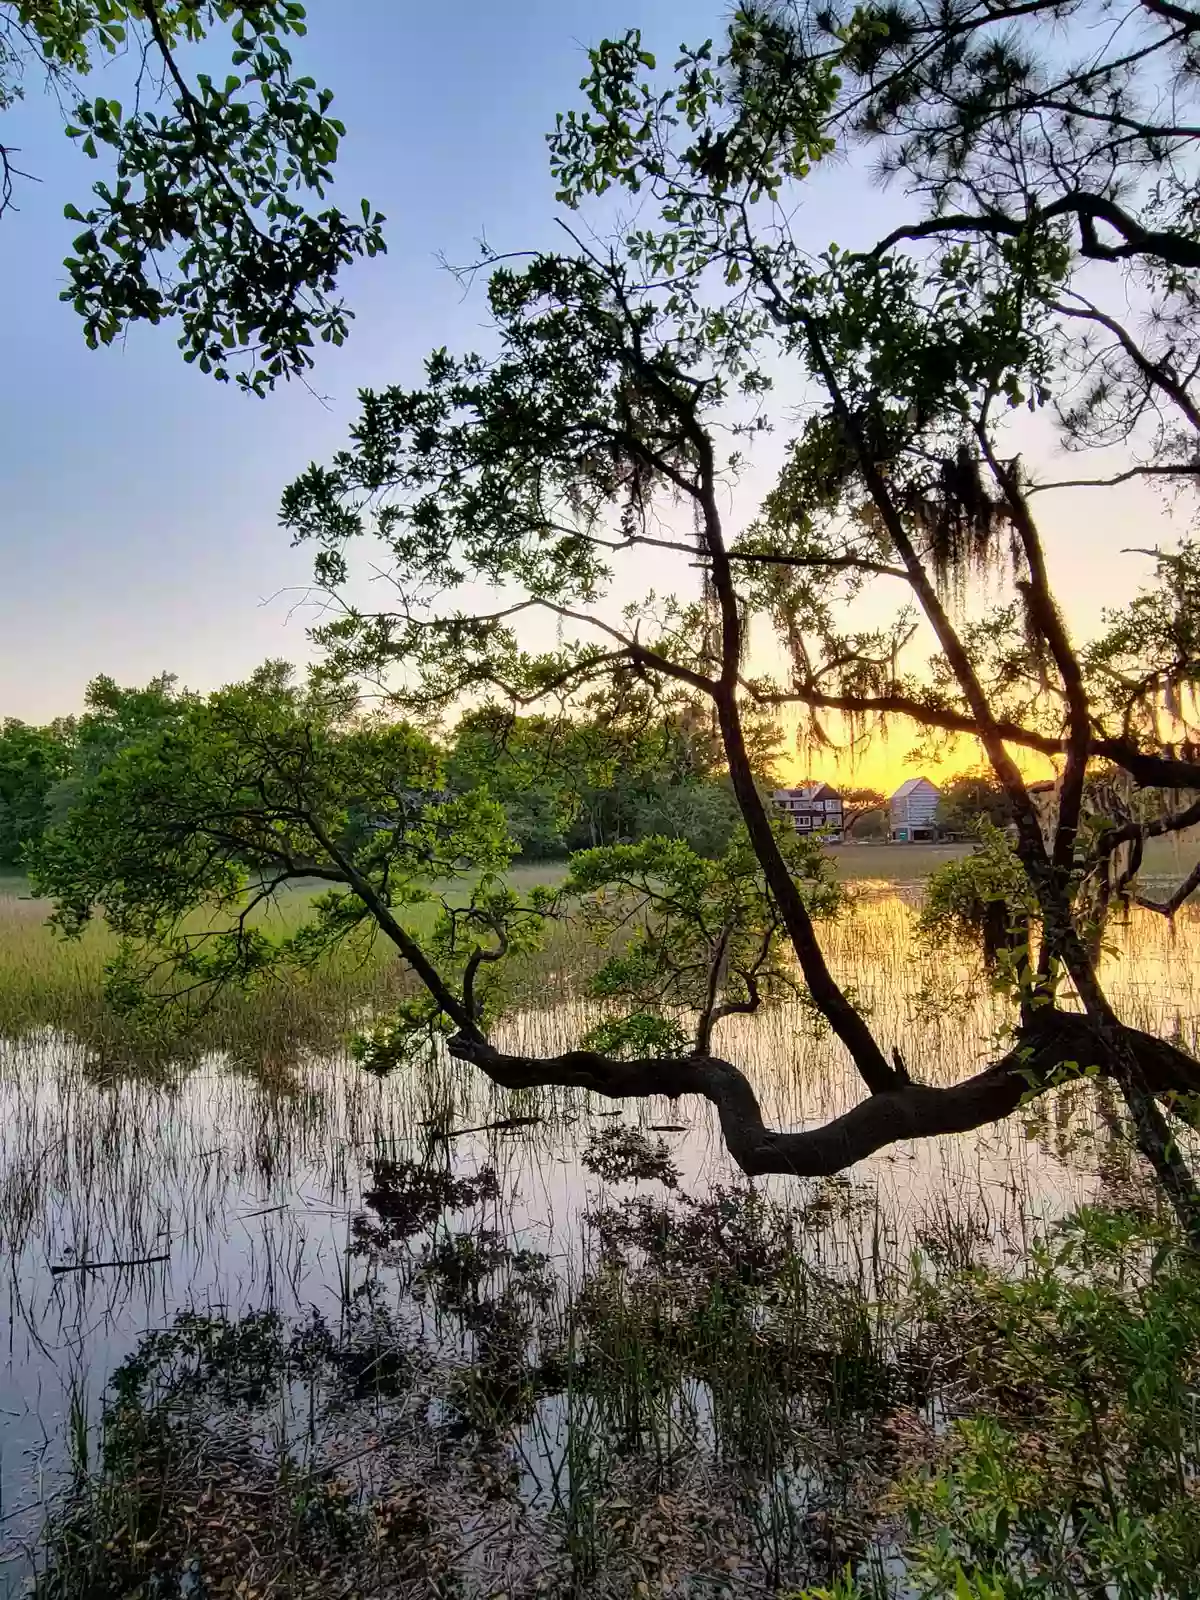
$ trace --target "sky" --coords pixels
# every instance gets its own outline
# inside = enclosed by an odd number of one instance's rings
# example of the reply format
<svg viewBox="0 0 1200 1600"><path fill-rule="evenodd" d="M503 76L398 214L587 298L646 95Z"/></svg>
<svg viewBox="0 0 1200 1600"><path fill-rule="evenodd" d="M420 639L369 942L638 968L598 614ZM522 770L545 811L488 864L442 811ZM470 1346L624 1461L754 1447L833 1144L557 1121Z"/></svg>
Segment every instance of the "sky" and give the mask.
<svg viewBox="0 0 1200 1600"><path fill-rule="evenodd" d="M557 111L577 103L586 46L633 25L667 62L677 46L719 31L723 8L679 0L458 0L432 7L401 0L309 0L309 36L297 53L303 66L336 91L335 111L348 126L333 199L350 211L364 194L387 216L388 255L350 270L342 285L357 319L342 351L322 350L311 393L294 384L258 401L184 366L170 328L136 327L121 346L89 352L74 312L57 300L73 228L61 215L68 199L83 207L98 170L64 137L58 108L31 81L27 102L4 114L5 138L37 180L19 187L16 210L0 219L0 577L0 715L42 720L80 708L86 682L101 671L132 684L167 670L201 691L243 676L267 657L306 658L308 556L276 524L280 490L313 459L324 460L344 442L359 387L418 381L422 356L432 347L475 348L486 339L483 307L439 263L469 261L481 234L497 249L542 247L558 239L544 137ZM1153 490L1134 487L1059 497L1049 558L1073 627L1084 633L1142 582L1148 562L1120 551L1171 537ZM909 212L903 198L844 168L819 175L799 223L814 249L876 237ZM900 733L863 760L859 782L887 782L901 774L908 740ZM768 480L764 469L751 474L727 508L735 530ZM1036 429L1025 443L1057 476L1072 476ZM94 75L90 89L119 97L122 63Z"/></svg>

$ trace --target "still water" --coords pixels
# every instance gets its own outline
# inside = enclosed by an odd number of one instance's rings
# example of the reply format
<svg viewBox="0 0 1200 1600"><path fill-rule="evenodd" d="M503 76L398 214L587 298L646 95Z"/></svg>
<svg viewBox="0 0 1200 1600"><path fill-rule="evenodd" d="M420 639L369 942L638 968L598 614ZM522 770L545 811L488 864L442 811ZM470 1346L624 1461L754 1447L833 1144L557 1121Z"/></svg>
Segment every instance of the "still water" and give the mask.
<svg viewBox="0 0 1200 1600"><path fill-rule="evenodd" d="M382 1082L364 1075L342 1054L301 1055L265 1075L236 1070L220 1054L175 1070L115 1075L100 1071L77 1041L47 1030L0 1042L0 1226L6 1349L0 1367L0 1594L19 1592L47 1503L62 1486L72 1433L78 1443L99 1413L109 1375L148 1329L167 1327L182 1307L236 1316L267 1308L298 1321L319 1310L334 1323L369 1268L349 1247L377 1159L421 1156L430 1149L429 1123L474 1129L517 1112L541 1118L534 1126L460 1134L450 1144L455 1170L495 1167L501 1196L489 1221L517 1245L544 1251L568 1272L583 1233L580 1214L609 1188L579 1160L589 1137L615 1121L611 1104L557 1092L515 1103L454 1062ZM1038 1223L1094 1194L1101 1183L1088 1134L1095 1122L1077 1094L975 1135L895 1146L849 1175L871 1200L826 1248L904 1251L941 1217L969 1213L999 1254L1018 1255ZM852 982L886 1043L900 1043L912 1071L927 1082L948 1082L981 1066L1005 1017L984 983L952 952L921 952L913 945L909 897L889 892L868 897L831 940L831 959L842 978ZM752 1076L769 1122L790 1127L814 1125L849 1108L861 1092L838 1049L790 1011L727 1022L716 1046ZM1127 1020L1195 1044L1200 1008L1194 917L1186 914L1175 928L1144 915L1116 936L1105 974L1109 990ZM690 1194L736 1181L707 1105L685 1102L623 1107L616 1120L657 1130ZM582 1008L563 1005L514 1017L500 1044L550 1053L578 1037ZM803 1186L780 1179L764 1187L790 1195Z"/></svg>

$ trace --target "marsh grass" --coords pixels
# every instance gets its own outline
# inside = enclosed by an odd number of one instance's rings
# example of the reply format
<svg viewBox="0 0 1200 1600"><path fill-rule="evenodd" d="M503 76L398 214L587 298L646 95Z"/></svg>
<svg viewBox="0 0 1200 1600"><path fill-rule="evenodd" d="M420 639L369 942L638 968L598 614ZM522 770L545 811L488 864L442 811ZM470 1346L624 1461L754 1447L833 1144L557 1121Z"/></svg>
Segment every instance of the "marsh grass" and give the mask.
<svg viewBox="0 0 1200 1600"><path fill-rule="evenodd" d="M366 1015L384 1010L413 987L391 944L380 934L351 939L311 968L292 969L245 992L225 989L201 1009L185 1005L165 1009L153 1029L145 1021L116 1014L105 1002L105 968L117 953L119 943L100 918L93 921L78 940L65 940L49 924L50 903L32 897L23 877L0 878L0 1037L20 1038L49 1026L87 1043L96 1056L122 1069L160 1067L166 1061L221 1050L247 1066L266 1069L311 1050L339 1048ZM541 995L552 1001L566 971L578 971L587 951L579 930L564 923L553 928L546 949L517 985L515 1000ZM312 897L326 886L296 885L254 914L252 921L279 938L288 937L304 922ZM515 888L557 880L565 868L517 869L512 876ZM433 904L408 907L405 921L416 932L430 926L437 912Z"/></svg>
<svg viewBox="0 0 1200 1600"><path fill-rule="evenodd" d="M342 1042L358 1020L399 991L390 957L235 1001L206 1020L204 1036L151 1055L98 1013L103 931L90 929L68 978L35 907L0 905L0 941L31 972L0 1047L0 1234L10 1353L0 1369L5 1535L41 1551L11 1571L36 1571L47 1598L262 1595L756 1596L834 1585L849 1560L861 1590L882 1596L914 1572L930 1516L909 1481L945 1482L963 1561L981 1473L1016 1470L1015 1446L981 1440L953 1456L957 1420L989 1407L1021 1441L1037 1431L966 1359L995 1336L970 1285L1043 1279L1035 1242L1067 1212L1099 1198L1148 1231L1162 1227L1135 1155L1081 1084L980 1135L889 1150L838 1184L738 1183L706 1106L687 1102L619 1107L557 1090L510 1096L446 1058L379 1082L353 1069ZM925 1081L948 1083L984 1060L1006 1016L978 970L952 953L913 944L914 898L862 889L860 906L826 930L831 962ZM832 1042L803 1014L781 1009L729 1027L719 1043L752 1076L770 1119L791 1127L836 1115L860 1095ZM1124 1017L1195 1045L1200 1006L1190 909L1173 926L1142 914L1114 933L1105 977ZM596 1012L577 992L585 954L569 927L534 968L502 1035L511 1047L552 1052L574 1042ZM1144 1447L1106 1422L1100 1436L1127 1453ZM52 1268L115 1260L128 1267L54 1274ZM1133 1305L1129 1349L1154 1307ZM1121 1245L1129 1269L1158 1246ZM1196 1470L1185 1443L1176 1464L1186 1486ZM1045 1336L1063 1344L1054 1307Z"/></svg>

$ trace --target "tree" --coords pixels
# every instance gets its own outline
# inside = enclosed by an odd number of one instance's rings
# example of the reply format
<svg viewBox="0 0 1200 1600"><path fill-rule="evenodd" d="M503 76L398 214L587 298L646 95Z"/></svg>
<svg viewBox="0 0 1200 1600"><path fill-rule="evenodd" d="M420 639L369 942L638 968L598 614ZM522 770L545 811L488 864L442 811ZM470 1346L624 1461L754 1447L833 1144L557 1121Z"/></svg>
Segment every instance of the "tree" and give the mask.
<svg viewBox="0 0 1200 1600"><path fill-rule="evenodd" d="M522 854L533 859L565 855L568 850L618 842L635 842L657 834L688 840L700 854L719 858L729 846L738 812L719 774L719 744L696 705L675 695L668 704L636 683L616 699L554 714L520 717L510 709L490 702L463 715L456 727L448 765L449 782L459 793L483 787L502 802ZM760 730L758 760L768 759L770 730Z"/></svg>
<svg viewBox="0 0 1200 1600"><path fill-rule="evenodd" d="M843 826L845 838L864 836L864 825L867 819L878 815L884 811L887 805L887 798L882 792L869 787L858 786L841 789L843 804Z"/></svg>
<svg viewBox="0 0 1200 1600"><path fill-rule="evenodd" d="M1008 794L989 768L979 769L957 775L943 785L937 812L938 826L947 831L960 834L977 833L982 822L1001 829L1013 819L1012 805Z"/></svg>
<svg viewBox="0 0 1200 1600"><path fill-rule="evenodd" d="M69 748L60 729L32 727L16 719L9 719L0 724L0 865L12 867L20 864L27 846L39 839L45 827L48 799L57 783L69 769L70 757Z"/></svg>
<svg viewBox="0 0 1200 1600"><path fill-rule="evenodd" d="M382 251L381 217L363 200L360 221L323 206L344 127L330 112L333 92L294 72L287 41L305 33L305 7L291 0L0 0L0 114L23 95L26 76L39 76L69 112L65 130L93 160L111 154L112 176L97 181L87 210L68 203L65 215L81 227L66 263L70 283L61 295L81 315L88 345L109 344L135 322L178 321L184 360L261 395L281 377L302 376L313 364L313 341L342 344L351 314L335 294L338 274L353 258ZM113 99L84 93L91 69L122 53L132 62L132 111ZM201 70L189 76L185 56L200 44L226 50L230 70L223 80ZM0 216L14 202L21 155L0 140Z"/></svg>
<svg viewBox="0 0 1200 1600"><path fill-rule="evenodd" d="M455 729L447 760L448 784L454 792L462 794L483 790L502 803L512 837L523 858L534 860L561 858L566 852L563 833L572 812L565 791L563 742L570 733L547 718L523 718L496 706L485 706L462 715Z"/></svg>
<svg viewBox="0 0 1200 1600"><path fill-rule="evenodd" d="M0 725L0 864L18 866L51 826L63 821L93 780L120 750L176 720L197 697L177 690L175 677L164 673L142 688L122 688L106 675L97 676L86 688L84 714L56 720L46 727L33 727L12 718Z"/></svg>
<svg viewBox="0 0 1200 1600"><path fill-rule="evenodd" d="M704 1049L717 1022L797 990L783 947L781 924L743 832L716 861L705 861L684 841L661 838L579 852L561 896L540 888L522 901L501 879L515 852L503 808L485 789L451 793L436 745L409 725L361 715L353 697L314 678L299 684L285 663L268 663L246 682L186 702L171 723L119 749L33 855L34 887L56 898L55 924L77 936L99 904L123 943L107 974L110 999L129 1010L157 1006L165 995L204 1004L226 983L253 984L282 969L311 964L343 941L383 933L425 985L424 992L358 1041L359 1059L383 1072L421 1052L449 1026L478 1038L503 1002L506 970L540 942L562 899L577 904L601 941L625 934L624 948L599 966L591 985L597 997L624 1001L623 1014L603 1023L588 1042L617 1053L640 1046ZM835 914L841 895L817 849L780 829L779 848L815 916ZM288 884L315 880L331 885L296 932L273 935L254 914ZM412 907L432 905L436 914L418 935L405 920ZM202 903L210 913L199 925L190 913ZM681 1017L697 1014L686 1036Z"/></svg>
<svg viewBox="0 0 1200 1600"><path fill-rule="evenodd" d="M718 61L709 45L685 53L665 84L636 33L598 48L585 87L588 109L561 119L551 147L562 200L571 207L617 182L641 194L638 229L601 247L578 236L568 251L487 263L493 354L429 357L422 386L365 393L351 445L285 492L283 522L317 547L317 580L341 597L359 537L389 551L396 609L368 614L349 602L321 633L325 682L390 681L396 706L424 717L485 692L515 707L624 694L631 682L690 696L710 710L756 875L753 895L734 894L735 864L724 867L718 918L697 886L685 903L704 940L678 939L696 1023L688 1049L648 1037L642 1053L604 1051L592 1040L551 1059L500 1051L472 1006L466 977L423 944L405 955L449 1025L448 1049L504 1086L575 1085L615 1097L700 1093L716 1105L727 1146L747 1173L830 1174L898 1139L962 1131L996 1119L1079 1072L1109 1074L1123 1093L1136 1138L1193 1238L1200 1241L1200 1196L1167 1117L1196 1121L1200 1065L1173 1043L1128 1026L1114 1014L1097 974L1094 933L1124 882L1125 847L1147 836L1148 822L1119 823L1084 806L1089 763L1104 758L1136 785L1184 788L1200 779L1200 765L1176 738L1200 664L1186 653L1163 660L1150 622L1082 652L1071 641L1050 587L1031 485L1002 447L1003 418L1019 406L1049 406L1075 378L1064 302L1079 262L1060 216L907 254L899 247L814 257L783 223L810 167L835 147L860 37L854 28L833 54L797 53L795 28L743 10ZM1012 1044L985 1069L943 1089L912 1082L897 1041L880 1038L826 964L818 924L828 911L819 852L804 852L759 789L747 728L784 705L850 718L856 736L882 716L977 738L1012 807L1024 926L1003 969L1012 1002ZM789 1133L766 1127L751 1085L710 1036L781 993L758 983L751 949L773 970L785 940L796 980L852 1059L867 1093L860 1104L825 1127ZM723 506L745 442L770 423L768 365L801 373L811 397L778 481L757 518L731 531ZM45 880L81 915L113 882L135 882L106 846L104 873L85 873L93 829L80 822L73 856ZM650 551L677 560L678 592L644 594L623 612L608 599L614 568ZM1042 751L1062 762L1058 810L1048 842L1010 745ZM869 631L853 627L851 602L867 586L900 596L893 621ZM970 577L983 567L1010 586L997 615L971 615ZM750 629L769 629L783 650L783 671L750 670ZM668 916L658 866L637 881L652 923ZM522 625L540 615L561 633L538 649ZM149 802L136 784L122 795L123 816L137 818ZM507 922L486 951L509 959ZM1164 807L1156 831L1181 827L1181 815ZM931 653L923 670L909 664L923 639ZM480 588L496 591L494 608L478 608ZM707 868L679 866L694 887Z"/></svg>
<svg viewBox="0 0 1200 1600"><path fill-rule="evenodd" d="M632 837L636 840L660 837L683 841L700 856L716 860L725 854L737 830L739 816L735 800L727 786L711 781L669 784L634 801Z"/></svg>
<svg viewBox="0 0 1200 1600"><path fill-rule="evenodd" d="M512 854L500 807L486 796L449 796L435 745L410 726L357 718L351 697L295 680L286 663L268 663L246 682L185 703L178 717L114 753L61 824L46 835L32 862L34 884L57 899L55 921L64 931L79 932L98 903L125 944L109 978L116 999L144 1003L164 971L184 980L184 993L204 997L226 982L250 983L282 964L309 962L366 927L383 930L447 1002L448 986L396 920L395 909L429 899L426 880L464 870L483 874L461 918L468 928L508 902L494 877ZM313 879L330 884L309 922L293 934L274 939L254 922L254 912L291 881ZM454 972L463 973L458 913L447 913L431 944ZM205 902L213 913L207 925L188 924L187 912ZM417 1008L423 1026L431 1013Z"/></svg>
<svg viewBox="0 0 1200 1600"><path fill-rule="evenodd" d="M1107 0L893 0L884 4L811 6L787 0L777 7L750 6L743 14L762 42L741 53L736 70L755 96L765 96L780 77L823 63L837 72L840 87L828 124L831 133L868 146L885 181L899 182L914 200L914 216L875 245L880 254L912 242L1015 244L1038 233L1059 240L1077 262L1101 269L1064 277L1054 302L1062 361L1053 402L1067 438L1077 446L1119 443L1132 447L1131 471L1164 470L1169 477L1196 474L1196 273L1200 260L1195 231L1199 19L1193 6L1165 0L1130 0L1116 28Z"/></svg>
<svg viewBox="0 0 1200 1600"><path fill-rule="evenodd" d="M150 680L144 687L121 687L107 674L99 675L89 683L85 692L85 711L73 724L73 772L82 782L94 778L121 750L179 719L189 707L197 703L197 695L178 688L176 675L163 673Z"/></svg>

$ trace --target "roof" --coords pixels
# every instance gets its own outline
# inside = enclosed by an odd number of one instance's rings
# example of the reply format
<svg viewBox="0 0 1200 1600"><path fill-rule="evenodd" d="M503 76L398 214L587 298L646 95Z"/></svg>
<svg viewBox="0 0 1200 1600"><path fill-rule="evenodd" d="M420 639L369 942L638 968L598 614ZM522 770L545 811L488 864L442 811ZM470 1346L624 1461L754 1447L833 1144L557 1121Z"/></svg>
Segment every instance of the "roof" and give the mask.
<svg viewBox="0 0 1200 1600"><path fill-rule="evenodd" d="M818 799L841 799L840 793L829 785L821 782L811 782L801 785L777 790L776 793L800 798L806 801L814 801Z"/></svg>
<svg viewBox="0 0 1200 1600"><path fill-rule="evenodd" d="M895 800L908 797L918 790L923 785L931 789L936 793L941 794L936 785L923 776L905 780L894 793L891 798Z"/></svg>

